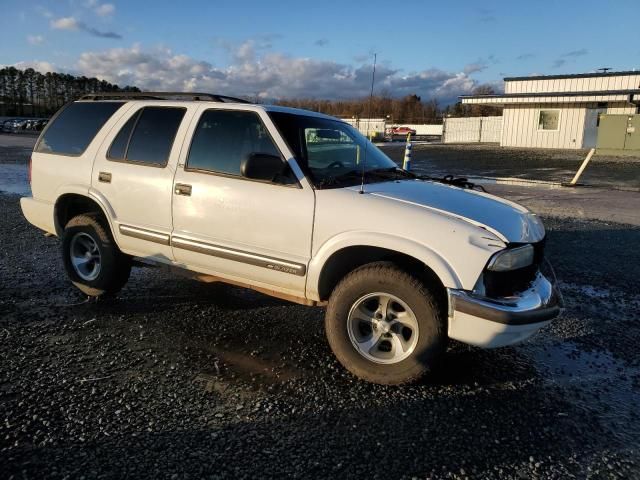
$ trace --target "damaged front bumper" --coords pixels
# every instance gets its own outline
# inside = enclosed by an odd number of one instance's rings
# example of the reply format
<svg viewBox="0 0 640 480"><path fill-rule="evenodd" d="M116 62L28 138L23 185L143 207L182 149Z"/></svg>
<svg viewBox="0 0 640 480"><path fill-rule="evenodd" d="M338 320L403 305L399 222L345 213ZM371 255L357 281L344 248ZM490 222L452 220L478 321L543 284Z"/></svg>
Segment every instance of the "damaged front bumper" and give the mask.
<svg viewBox="0 0 640 480"><path fill-rule="evenodd" d="M560 314L562 307L559 293L554 285L539 272L528 289L511 297L495 298L482 297L465 290L448 289L449 299L449 323L448 334L450 338L469 344L489 348L505 346L521 342L532 335Z"/></svg>

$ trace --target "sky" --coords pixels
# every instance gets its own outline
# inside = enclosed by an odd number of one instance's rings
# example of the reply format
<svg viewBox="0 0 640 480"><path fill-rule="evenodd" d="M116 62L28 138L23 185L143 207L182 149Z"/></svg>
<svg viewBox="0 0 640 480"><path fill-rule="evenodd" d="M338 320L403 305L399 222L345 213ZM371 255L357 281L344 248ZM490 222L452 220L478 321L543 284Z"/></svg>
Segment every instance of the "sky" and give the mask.
<svg viewBox="0 0 640 480"><path fill-rule="evenodd" d="M312 2L288 1L155 0L151 1L87 0L0 0L0 64L93 76L121 85L134 85L146 90L201 91L269 99L302 97L329 99L362 97L369 94L373 55L377 54L375 93L398 96L414 94L446 104L486 83L501 91L504 76L517 76L592 72L601 67L623 70L640 69L640 0L470 1L352 0Z"/></svg>

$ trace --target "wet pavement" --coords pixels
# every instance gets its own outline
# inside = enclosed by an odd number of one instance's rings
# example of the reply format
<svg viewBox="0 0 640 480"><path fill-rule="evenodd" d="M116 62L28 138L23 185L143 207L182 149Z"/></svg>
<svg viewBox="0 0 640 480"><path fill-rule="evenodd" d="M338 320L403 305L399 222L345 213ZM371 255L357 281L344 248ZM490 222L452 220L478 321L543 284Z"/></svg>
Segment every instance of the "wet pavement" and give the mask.
<svg viewBox="0 0 640 480"><path fill-rule="evenodd" d="M640 228L610 221L545 217L548 234L547 254L555 268L566 302L565 314L525 344L494 350L482 350L452 342L443 368L421 384L403 388L369 385L353 378L334 360L323 334L323 309L299 306L234 287L198 283L152 268L137 268L119 298L108 302L85 302L64 277L58 242L27 224L20 214L17 195L0 194L0 466L3 478L283 478L640 478Z"/></svg>
<svg viewBox="0 0 640 480"><path fill-rule="evenodd" d="M443 176L448 174L465 177L513 178L524 180L534 180L559 183L571 181L587 154L587 150L563 150L508 148L495 145L481 145L477 144L463 145L419 144L413 147L412 161L414 171L426 175ZM640 159L632 157L618 157L595 155L580 179L580 183L596 187L640 191ZM381 147L383 151L401 165L404 154L404 145L400 142Z"/></svg>

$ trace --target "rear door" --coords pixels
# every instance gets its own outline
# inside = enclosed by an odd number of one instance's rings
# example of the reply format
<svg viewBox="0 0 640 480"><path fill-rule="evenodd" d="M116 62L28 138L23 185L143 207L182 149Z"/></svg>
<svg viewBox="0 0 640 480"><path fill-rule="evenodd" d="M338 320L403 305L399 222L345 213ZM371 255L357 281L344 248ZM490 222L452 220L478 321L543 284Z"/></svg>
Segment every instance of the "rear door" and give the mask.
<svg viewBox="0 0 640 480"><path fill-rule="evenodd" d="M133 255L167 261L172 260L170 237L172 226L171 204L173 179L180 151L181 141L174 141L183 137L192 111L184 105L163 102L158 104L136 103L110 132L98 151L92 174L92 193L107 205L114 220L114 233L122 250Z"/></svg>
<svg viewBox="0 0 640 480"><path fill-rule="evenodd" d="M304 297L306 269L310 256L315 195L308 183L299 181L287 162L291 157L286 146L267 115L258 109L210 108L203 106L192 123L188 136L191 140L183 149L174 184L173 217L174 227L172 242L175 260L192 268L255 286L273 287L282 292ZM241 160L251 153L263 153L282 156L284 174L270 182L253 181L240 176Z"/></svg>

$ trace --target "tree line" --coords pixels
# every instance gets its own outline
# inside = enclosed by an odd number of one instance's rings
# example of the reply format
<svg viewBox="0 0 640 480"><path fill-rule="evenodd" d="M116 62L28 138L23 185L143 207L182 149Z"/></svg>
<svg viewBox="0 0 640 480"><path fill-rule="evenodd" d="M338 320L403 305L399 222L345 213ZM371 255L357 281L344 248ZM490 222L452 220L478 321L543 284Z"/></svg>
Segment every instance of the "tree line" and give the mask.
<svg viewBox="0 0 640 480"><path fill-rule="evenodd" d="M422 100L420 96L413 94L396 99L384 91L382 94L367 98L347 100L291 99L279 100L278 105L311 110L342 118L385 118L389 123L394 124L404 123L409 124L441 124L443 117L493 116L502 114L502 108L478 105L463 105L459 102L442 108L435 99ZM478 86L472 94L495 94L493 88L489 86Z"/></svg>
<svg viewBox="0 0 640 480"><path fill-rule="evenodd" d="M141 92L136 86L119 87L104 80L53 72L43 74L31 68L23 70L12 67L5 67L0 70L0 115L45 117L52 114L68 102L90 93L123 92ZM409 123L441 123L444 116L477 116L500 115L501 109L487 106L454 104L442 108L435 99L424 100L415 94L397 98L393 97L389 92L384 91L370 99L367 97L348 100L326 100L307 98L277 100L276 104L306 109L344 118L386 118L390 124ZM480 86L474 90L473 94L490 94L495 93L490 86Z"/></svg>
<svg viewBox="0 0 640 480"><path fill-rule="evenodd" d="M12 67L5 67L0 70L0 114L11 116L27 116L48 117L68 102L90 93L123 92L139 92L139 88L128 86L121 88L104 80L53 72L43 74L31 68L23 70Z"/></svg>

